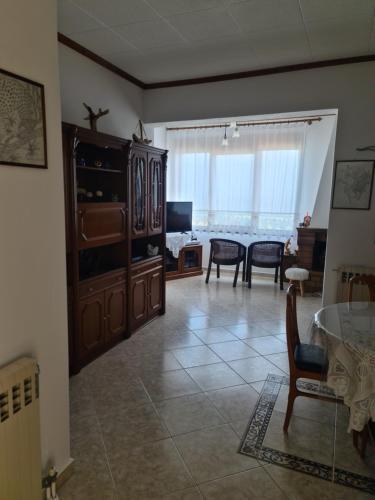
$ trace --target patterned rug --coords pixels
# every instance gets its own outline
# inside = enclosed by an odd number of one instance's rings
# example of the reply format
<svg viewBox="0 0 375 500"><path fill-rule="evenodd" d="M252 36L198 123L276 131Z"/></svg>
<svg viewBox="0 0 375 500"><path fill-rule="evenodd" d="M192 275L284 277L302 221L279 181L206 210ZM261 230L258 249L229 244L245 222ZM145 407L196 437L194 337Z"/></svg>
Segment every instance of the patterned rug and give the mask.
<svg viewBox="0 0 375 500"><path fill-rule="evenodd" d="M289 383L288 377L269 374L258 400L257 404L243 437L239 452L263 461L298 471L375 495L375 473L373 451L368 449L367 453L370 457L364 463L352 444L351 435L346 432L347 408L343 405L337 405L327 402L328 410L332 415L320 417L318 412L322 402L308 398L297 398L289 429L288 435L284 435L282 427ZM330 391L317 383L299 381L298 386L301 390L326 394ZM300 400L305 400L305 415L296 406ZM311 414L316 420L309 420L309 405L313 400ZM322 407L325 412L327 407Z"/></svg>

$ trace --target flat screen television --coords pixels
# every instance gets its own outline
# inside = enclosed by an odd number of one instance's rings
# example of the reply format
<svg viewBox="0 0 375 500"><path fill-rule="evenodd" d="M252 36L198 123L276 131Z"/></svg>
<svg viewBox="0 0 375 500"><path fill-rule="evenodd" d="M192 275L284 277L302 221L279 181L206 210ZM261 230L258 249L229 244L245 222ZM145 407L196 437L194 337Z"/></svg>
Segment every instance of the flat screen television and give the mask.
<svg viewBox="0 0 375 500"><path fill-rule="evenodd" d="M167 226L166 230L168 233L177 232L186 232L192 230L192 202L167 202Z"/></svg>

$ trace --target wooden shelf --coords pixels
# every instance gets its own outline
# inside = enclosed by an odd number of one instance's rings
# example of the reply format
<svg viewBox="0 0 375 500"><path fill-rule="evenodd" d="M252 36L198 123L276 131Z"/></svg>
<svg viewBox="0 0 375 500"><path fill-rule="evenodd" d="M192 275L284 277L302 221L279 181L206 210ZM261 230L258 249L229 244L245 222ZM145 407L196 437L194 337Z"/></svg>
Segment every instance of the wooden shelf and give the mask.
<svg viewBox="0 0 375 500"><path fill-rule="evenodd" d="M111 169L99 167L82 166L78 165L75 167L79 170L102 172L111 173L123 174L123 171L118 169Z"/></svg>

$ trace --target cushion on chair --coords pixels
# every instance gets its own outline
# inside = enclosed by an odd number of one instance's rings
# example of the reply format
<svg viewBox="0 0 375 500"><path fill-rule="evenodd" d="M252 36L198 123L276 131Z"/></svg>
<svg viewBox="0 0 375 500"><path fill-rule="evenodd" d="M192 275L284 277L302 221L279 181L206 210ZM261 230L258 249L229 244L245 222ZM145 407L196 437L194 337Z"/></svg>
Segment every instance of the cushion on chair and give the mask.
<svg viewBox="0 0 375 500"><path fill-rule="evenodd" d="M304 281L309 279L309 271L303 268L291 267L292 268L288 268L285 272L285 275L287 279L292 280Z"/></svg>
<svg viewBox="0 0 375 500"><path fill-rule="evenodd" d="M296 346L294 356L296 365L298 369L305 371L310 371L310 372L326 374L328 369L328 359L325 351L320 347L315 345L305 344L302 343Z"/></svg>

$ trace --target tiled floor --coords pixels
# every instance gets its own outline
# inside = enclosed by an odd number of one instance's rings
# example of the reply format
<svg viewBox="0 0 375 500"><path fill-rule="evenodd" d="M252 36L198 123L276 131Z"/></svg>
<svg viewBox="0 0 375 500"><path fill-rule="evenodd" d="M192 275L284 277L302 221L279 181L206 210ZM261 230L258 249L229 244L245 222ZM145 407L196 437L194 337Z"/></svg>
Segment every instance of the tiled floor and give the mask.
<svg viewBox="0 0 375 500"><path fill-rule="evenodd" d="M316 500L366 498L357 492L281 468L259 463L253 459L237 453L240 440L265 379L269 373L284 374L288 372L284 325L285 292L281 292L268 280L255 280L251 291L240 283L235 290L231 287L232 276L224 276L218 281L213 278L207 286L202 277L174 281L167 284L167 314L154 321L87 367L71 380L71 453L75 461L76 472L60 491L60 500L126 500L271 499ZM320 298L306 297L298 301L301 334L308 331L313 314L320 306Z"/></svg>

